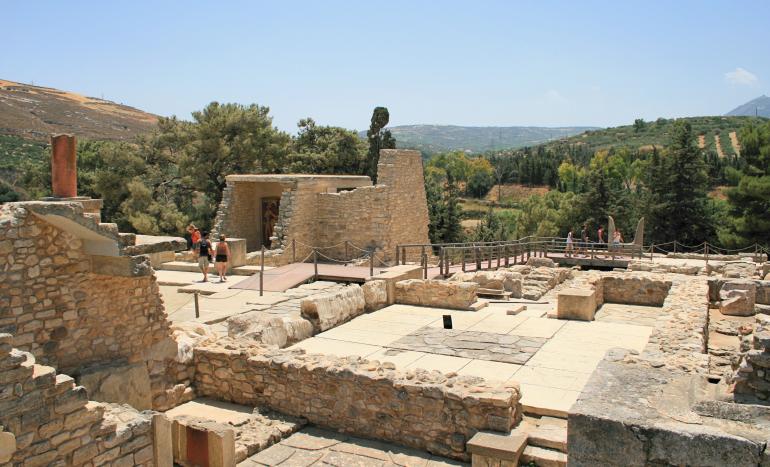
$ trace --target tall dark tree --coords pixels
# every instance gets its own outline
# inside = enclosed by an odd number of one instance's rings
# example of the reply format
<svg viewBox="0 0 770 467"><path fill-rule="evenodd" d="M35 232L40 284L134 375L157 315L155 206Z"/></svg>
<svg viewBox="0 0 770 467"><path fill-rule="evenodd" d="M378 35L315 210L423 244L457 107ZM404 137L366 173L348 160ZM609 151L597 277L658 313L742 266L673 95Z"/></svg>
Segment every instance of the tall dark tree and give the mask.
<svg viewBox="0 0 770 467"><path fill-rule="evenodd" d="M678 120L673 126L671 143L668 152L659 157L655 155L648 174L647 185L649 191L648 222L653 242L660 243L676 240L688 244L697 244L713 237L715 229L709 215L707 191L708 179L703 158L695 145L695 136L689 121Z"/></svg>
<svg viewBox="0 0 770 467"><path fill-rule="evenodd" d="M395 140L389 130L382 131L389 121L389 113L387 108L383 107L376 107L372 114L370 127L367 133L367 137L369 145L366 174L369 175L373 182L376 183L377 167L380 149L395 148Z"/></svg>

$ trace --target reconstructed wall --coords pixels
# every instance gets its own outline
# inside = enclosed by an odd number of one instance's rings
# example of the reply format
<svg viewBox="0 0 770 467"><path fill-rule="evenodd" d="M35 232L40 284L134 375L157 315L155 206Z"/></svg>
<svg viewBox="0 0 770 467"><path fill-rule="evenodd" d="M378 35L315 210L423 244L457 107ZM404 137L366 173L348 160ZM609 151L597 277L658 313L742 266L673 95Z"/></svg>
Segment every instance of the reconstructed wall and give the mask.
<svg viewBox="0 0 770 467"><path fill-rule="evenodd" d="M620 303L644 306L662 306L669 292L672 282L642 274L627 273L622 275L608 275L603 278L603 298L604 302L615 303Z"/></svg>
<svg viewBox="0 0 770 467"><path fill-rule="evenodd" d="M271 264L285 264L292 261L295 252L297 261L304 259L312 252L311 246L324 247L320 252L335 259L349 259L366 255L359 249L382 252L377 256L389 260L393 259L396 245L402 243L428 243L428 214L421 155L418 151L402 150L381 150L378 168L378 185L372 186L367 177L354 176L240 175L229 175L215 224L214 232L247 239L249 252L260 248L257 239L261 237L260 196L278 196L277 188L267 193L267 187L282 187L279 215L274 234L277 238L270 247L276 250L269 255ZM347 240L360 249L350 248L346 256L344 243ZM419 261L419 252L410 252L412 261Z"/></svg>
<svg viewBox="0 0 770 467"><path fill-rule="evenodd" d="M401 304L453 309L468 310L476 300L479 286L476 282L466 282L420 279L409 279L395 283L395 302Z"/></svg>
<svg viewBox="0 0 770 467"><path fill-rule="evenodd" d="M405 373L395 371L393 364L364 361L356 358L343 359L321 355L307 355L302 351L275 350L242 344L228 339L195 349L196 390L201 395L248 405L262 405L289 415L305 417L309 422L359 436L389 441L455 458L466 459L465 444L478 430L508 431L520 419L518 387L487 387L480 378L457 376L449 378L436 372L417 370Z"/></svg>
<svg viewBox="0 0 770 467"><path fill-rule="evenodd" d="M176 356L176 348L152 269L139 258L94 256L86 253L89 240L84 240L51 224L33 212L37 209L46 210L47 206L4 205L0 213L0 331L14 334L14 346L32 353L42 363L56 367L60 371L75 375L92 365L118 365L146 364L153 382L152 397L161 396L166 389L161 381L169 377L160 369ZM57 207L57 213L88 225L77 211L69 212L66 207Z"/></svg>
<svg viewBox="0 0 770 467"><path fill-rule="evenodd" d="M34 364L34 357L11 347L12 335L0 333L0 424L15 437L16 450L10 461L11 465L28 466L61 465L107 465L113 461L117 465L157 466L152 437L152 415L139 413L127 407L106 405L90 401L84 388L75 386L73 379L67 375L57 374L53 368Z"/></svg>

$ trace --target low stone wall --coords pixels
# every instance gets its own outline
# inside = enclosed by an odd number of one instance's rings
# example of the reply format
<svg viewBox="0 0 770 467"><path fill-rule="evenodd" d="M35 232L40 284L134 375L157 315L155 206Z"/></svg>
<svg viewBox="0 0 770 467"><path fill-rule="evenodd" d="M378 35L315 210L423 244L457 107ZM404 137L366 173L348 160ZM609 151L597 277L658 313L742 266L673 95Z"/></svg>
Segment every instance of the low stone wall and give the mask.
<svg viewBox="0 0 770 467"><path fill-rule="evenodd" d="M698 275L703 268L699 266L691 265L677 265L653 263L648 261L643 261L630 261L627 268L631 271L639 271L663 273L672 273L690 275Z"/></svg>
<svg viewBox="0 0 770 467"><path fill-rule="evenodd" d="M735 394L751 395L760 401L767 401L770 397L770 317L763 315L757 315L756 319L757 325L753 337L752 347L745 355L735 376Z"/></svg>
<svg viewBox="0 0 770 467"><path fill-rule="evenodd" d="M457 272L448 280L458 282L475 282L482 288L503 290L511 293L511 298L520 298L522 294L522 286L523 278L522 274L504 269L494 271Z"/></svg>
<svg viewBox="0 0 770 467"><path fill-rule="evenodd" d="M53 368L36 364L33 355L11 348L12 335L0 334L0 423L15 439L4 438L4 442L16 443L10 462L14 465L34 466L55 465L121 465L147 466L170 465L170 450L165 461L159 458L158 447L153 444L153 412L140 413L131 407L90 402L85 388L76 385L71 377L56 373Z"/></svg>
<svg viewBox="0 0 770 467"><path fill-rule="evenodd" d="M603 302L617 303L646 306L662 306L668 294L671 287L671 281L663 280L647 275L630 273L624 273L622 274L603 276Z"/></svg>
<svg viewBox="0 0 770 467"><path fill-rule="evenodd" d="M314 295L301 301L301 316L310 321L313 325L315 332L323 332L349 320L363 313L365 307L364 292L358 284L353 284L333 292Z"/></svg>
<svg viewBox="0 0 770 467"><path fill-rule="evenodd" d="M318 354L308 355L301 350L280 350L248 345L225 339L217 343L195 348L196 390L200 395L247 405L261 405L289 415L304 417L311 423L359 436L387 441L428 451L434 454L468 460L464 445L479 430L509 431L520 418L519 392L517 386L487 386L481 378L442 374L420 370L397 372L392 364L353 358L342 359Z"/></svg>
<svg viewBox="0 0 770 467"><path fill-rule="evenodd" d="M436 280L411 279L395 283L395 303L430 307L468 310L476 300L476 295L479 285L474 282L459 282Z"/></svg>

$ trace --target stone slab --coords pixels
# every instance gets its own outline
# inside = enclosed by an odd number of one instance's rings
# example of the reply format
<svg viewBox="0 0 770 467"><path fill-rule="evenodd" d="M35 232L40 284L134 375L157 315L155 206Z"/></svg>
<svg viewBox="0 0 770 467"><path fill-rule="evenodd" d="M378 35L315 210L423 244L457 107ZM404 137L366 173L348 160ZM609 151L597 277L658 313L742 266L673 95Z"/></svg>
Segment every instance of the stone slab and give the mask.
<svg viewBox="0 0 770 467"><path fill-rule="evenodd" d="M470 453L480 455L498 460L504 460L513 462L517 462L520 456L527 444L527 435L522 433L504 434L489 432L479 432L467 442L466 448Z"/></svg>

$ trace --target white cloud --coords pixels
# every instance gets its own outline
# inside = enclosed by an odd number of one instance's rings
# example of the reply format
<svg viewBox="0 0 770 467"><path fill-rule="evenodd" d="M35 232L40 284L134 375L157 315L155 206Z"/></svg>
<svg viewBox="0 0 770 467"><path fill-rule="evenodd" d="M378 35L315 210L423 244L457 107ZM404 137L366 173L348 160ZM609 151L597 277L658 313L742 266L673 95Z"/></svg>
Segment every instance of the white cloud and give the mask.
<svg viewBox="0 0 770 467"><path fill-rule="evenodd" d="M725 78L728 82L732 84L743 85L753 85L758 81L758 77L754 74L745 69L739 67L732 71L725 73Z"/></svg>
<svg viewBox="0 0 770 467"><path fill-rule="evenodd" d="M565 102L566 98L560 94L557 90L551 89L551 90L546 91L545 96L548 101L555 102Z"/></svg>

